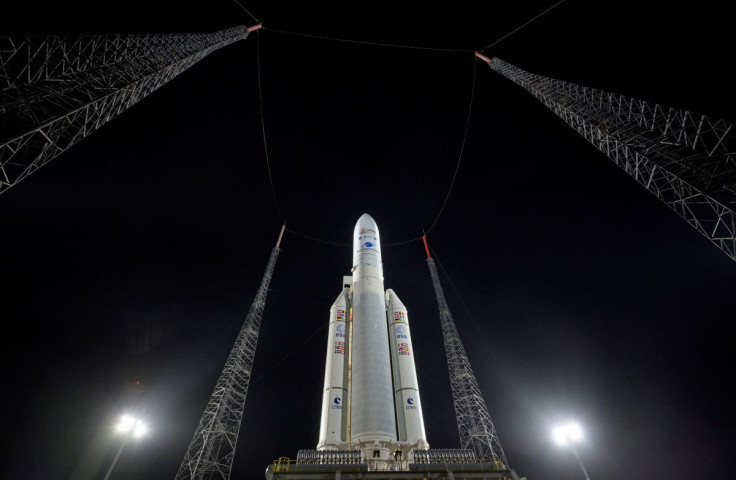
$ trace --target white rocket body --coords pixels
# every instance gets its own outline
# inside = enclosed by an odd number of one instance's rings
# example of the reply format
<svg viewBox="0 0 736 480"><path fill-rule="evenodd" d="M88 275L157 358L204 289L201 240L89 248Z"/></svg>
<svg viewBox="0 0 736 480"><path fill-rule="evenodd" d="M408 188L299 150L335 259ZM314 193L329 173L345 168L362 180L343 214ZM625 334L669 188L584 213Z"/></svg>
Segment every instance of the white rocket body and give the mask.
<svg viewBox="0 0 736 480"><path fill-rule="evenodd" d="M341 293L331 308L320 435L317 449L362 449L366 459L377 462L388 462L397 449L408 452L416 448L421 449L429 448L425 433L406 309L392 290L384 292L383 273L379 232L375 222L367 213L358 220L354 230L353 249L352 288ZM344 311L344 318L340 318L340 311Z"/></svg>
<svg viewBox="0 0 736 480"><path fill-rule="evenodd" d="M389 458L391 444L395 444L397 439L393 395L387 325L385 318L385 304L382 263L379 232L375 222L369 215L363 214L355 226L353 243L352 326L351 360L352 364L351 388L350 423L351 442L378 447L380 458Z"/></svg>
<svg viewBox="0 0 736 480"><path fill-rule="evenodd" d="M349 290L345 289L338 297L331 307L330 314L323 397L322 412L318 449L337 449L346 441L347 407L348 395L347 372L348 318L349 313L347 309Z"/></svg>
<svg viewBox="0 0 736 480"><path fill-rule="evenodd" d="M392 362L395 402L399 441L413 445L420 450L429 448L426 438L414 359L414 351L409 326L408 311L393 290L389 289L386 293L387 316Z"/></svg>

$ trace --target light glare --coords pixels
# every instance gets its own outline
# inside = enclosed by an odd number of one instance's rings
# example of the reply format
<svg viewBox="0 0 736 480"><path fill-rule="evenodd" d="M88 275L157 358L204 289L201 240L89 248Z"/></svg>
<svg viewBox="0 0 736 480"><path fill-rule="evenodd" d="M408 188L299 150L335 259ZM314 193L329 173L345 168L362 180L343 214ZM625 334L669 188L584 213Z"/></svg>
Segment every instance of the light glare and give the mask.
<svg viewBox="0 0 736 480"><path fill-rule="evenodd" d="M553 438L555 442L559 445L565 445L569 442L576 442L582 439L582 431L578 424L574 423L570 423L570 424L556 428L553 432Z"/></svg>
<svg viewBox="0 0 736 480"><path fill-rule="evenodd" d="M138 421L133 431L133 436L137 438L139 438L143 436L147 433L147 429L145 425Z"/></svg>
<svg viewBox="0 0 736 480"><path fill-rule="evenodd" d="M147 428L141 421L126 415L122 416L119 422L116 426L116 430L121 433L129 434L136 438L139 438L143 436L148 432Z"/></svg>

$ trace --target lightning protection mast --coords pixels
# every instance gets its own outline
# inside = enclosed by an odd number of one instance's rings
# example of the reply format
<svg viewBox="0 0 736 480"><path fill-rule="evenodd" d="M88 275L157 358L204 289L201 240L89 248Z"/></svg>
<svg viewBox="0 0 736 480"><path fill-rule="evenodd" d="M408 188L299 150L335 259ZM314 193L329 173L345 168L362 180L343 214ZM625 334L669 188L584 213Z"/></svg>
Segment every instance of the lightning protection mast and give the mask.
<svg viewBox="0 0 736 480"><path fill-rule="evenodd" d="M461 448L472 450L478 459L492 459L500 469L508 469L509 465L507 461L484 399L456 327L452 314L447 304L434 260L431 256L426 236L422 236L427 256L427 261L437 300L453 398L460 440Z"/></svg>
<svg viewBox="0 0 736 480"><path fill-rule="evenodd" d="M249 33L262 26L249 27L239 26L207 34L107 35L25 37L0 36L0 194L5 191L142 99L215 50L247 37Z"/></svg>
<svg viewBox="0 0 736 480"><path fill-rule="evenodd" d="M527 90L615 163L727 254L731 259L736 260L736 132L732 123L697 114L530 73L497 58L489 58L476 52L477 57L487 62L490 68Z"/></svg>
<svg viewBox="0 0 736 480"><path fill-rule="evenodd" d="M176 475L175 480L228 480L230 475L252 370L262 316L264 310L268 289L280 250L279 248L285 225L281 229L276 245L272 251L260 286L222 372L202 416L183 460Z"/></svg>

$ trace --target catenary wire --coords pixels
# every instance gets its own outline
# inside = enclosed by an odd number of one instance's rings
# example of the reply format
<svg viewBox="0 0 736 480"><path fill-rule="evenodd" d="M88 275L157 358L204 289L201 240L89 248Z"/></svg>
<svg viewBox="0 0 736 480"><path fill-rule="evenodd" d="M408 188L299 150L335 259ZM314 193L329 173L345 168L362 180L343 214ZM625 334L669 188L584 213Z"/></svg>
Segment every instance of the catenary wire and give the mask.
<svg viewBox="0 0 736 480"><path fill-rule="evenodd" d="M510 36L523 28L529 24L547 13L565 1L566 0L561 0L541 13L531 19L515 29L494 42L481 50L484 51L493 46L499 43L506 38Z"/></svg>
<svg viewBox="0 0 736 480"><path fill-rule="evenodd" d="M433 385L437 392L441 395L447 400L448 400L451 404L453 400L447 395L445 391L442 390L432 378L432 377L428 375L416 364L415 363L416 370Z"/></svg>
<svg viewBox="0 0 736 480"><path fill-rule="evenodd" d="M233 0L236 4L250 16L256 23L260 23L260 20L259 20L254 16L237 0Z"/></svg>
<svg viewBox="0 0 736 480"><path fill-rule="evenodd" d="M304 234L296 231L287 227L285 230L290 233L294 234L313 241L327 244L337 246L343 246L348 247L353 246L349 244L334 242L321 239Z"/></svg>
<svg viewBox="0 0 736 480"><path fill-rule="evenodd" d="M491 347L490 343L472 314L471 313L467 305L462 298L458 290L452 281L444 267L440 261L434 249L430 247L431 252L434 259L444 273L445 277L452 288L471 321L483 340L492 356L496 359L495 349Z"/></svg>
<svg viewBox="0 0 736 480"><path fill-rule="evenodd" d="M470 100L464 133L460 151L454 173L448 191L440 209L432 224L427 231L428 234L433 229L440 217L446 205L452 191L458 172L462 158L466 142L470 121L472 109L475 87L476 79L477 61L474 61L473 76Z"/></svg>
<svg viewBox="0 0 736 480"><path fill-rule="evenodd" d="M473 50L430 47L383 43L377 42L347 39L327 36L303 33L271 28L263 27L263 30L284 34L326 40L377 46L408 49L458 53L473 53Z"/></svg>
<svg viewBox="0 0 736 480"><path fill-rule="evenodd" d="M347 39L289 31L280 29L263 28L278 33L334 41L388 47L449 52L457 52L468 53L473 50L426 47L383 43ZM473 77L470 101L462 143L455 170L447 193L438 213L427 232L431 232L442 214L452 192L453 187L456 180L466 143L471 115L475 89L477 65L474 61ZM263 109L260 61L260 43L258 43L258 76L262 131L270 184L274 200L279 216L283 220L277 199L268 156ZM565 1L561 0L555 4L483 49L483 51L495 45L547 13ZM351 246L347 244L320 239L286 228L289 232L317 242L338 246ZM420 236L419 238L383 245L385 247L403 244L421 240ZM257 43L261 37L257 35ZM241 6L246 12L245 8Z"/></svg>
<svg viewBox="0 0 736 480"><path fill-rule="evenodd" d="M284 219L281 212L277 198L271 170L266 137L265 124L265 120L263 104L262 83L261 78L260 49L260 37L259 32L256 32L257 54L258 85L259 93L259 100L262 132L265 157L272 194L275 206L280 219L283 221Z"/></svg>
<svg viewBox="0 0 736 480"><path fill-rule="evenodd" d="M283 356L277 361L269 366L270 367L258 376L254 381L255 384L261 380L277 366L281 364L285 360L320 332L326 328L330 322L323 324L320 327L307 337L300 343Z"/></svg>
<svg viewBox="0 0 736 480"><path fill-rule="evenodd" d="M337 246L352 247L352 244L343 243L330 241L318 238L308 235L302 233L286 227L285 230L288 232L316 242ZM421 241L421 237L418 237L407 240L398 242L396 242L385 244L381 244L382 248L400 245L407 244L412 242Z"/></svg>

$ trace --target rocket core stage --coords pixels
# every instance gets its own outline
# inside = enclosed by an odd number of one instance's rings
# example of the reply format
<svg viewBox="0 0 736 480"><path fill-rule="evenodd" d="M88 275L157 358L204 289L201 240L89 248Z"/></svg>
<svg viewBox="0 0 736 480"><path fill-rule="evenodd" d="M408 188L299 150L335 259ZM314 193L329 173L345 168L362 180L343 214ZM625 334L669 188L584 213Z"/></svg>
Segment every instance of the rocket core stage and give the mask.
<svg viewBox="0 0 736 480"><path fill-rule="evenodd" d="M407 310L392 290L384 291L380 236L376 223L367 213L359 218L354 231L352 277L345 277L344 288L331 308L329 335L327 350L321 424L318 449L361 449L365 458L386 461L399 449L408 460L413 449L428 449L416 376Z"/></svg>

